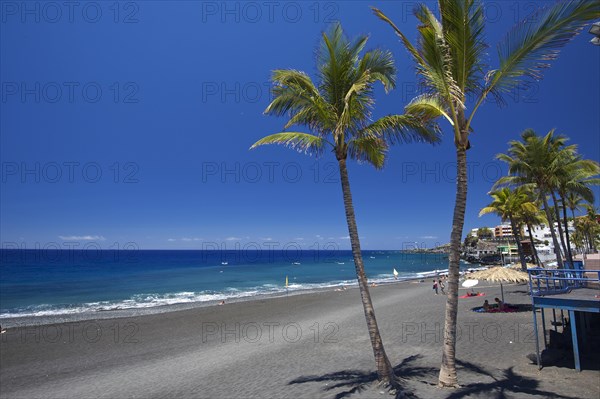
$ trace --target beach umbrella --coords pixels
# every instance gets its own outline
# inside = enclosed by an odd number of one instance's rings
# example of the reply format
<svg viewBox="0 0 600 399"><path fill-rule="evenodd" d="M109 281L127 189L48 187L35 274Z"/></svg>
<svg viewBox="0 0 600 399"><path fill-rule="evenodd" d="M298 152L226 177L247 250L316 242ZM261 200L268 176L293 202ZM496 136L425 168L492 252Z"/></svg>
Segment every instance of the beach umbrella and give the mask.
<svg viewBox="0 0 600 399"><path fill-rule="evenodd" d="M514 264L508 267L515 270L522 270L522 268L521 264ZM538 266L534 264L530 263L528 263L526 264L528 269L534 268L538 268Z"/></svg>
<svg viewBox="0 0 600 399"><path fill-rule="evenodd" d="M462 285L465 288L471 288L478 284L480 282L476 279L468 279L463 282Z"/></svg>
<svg viewBox="0 0 600 399"><path fill-rule="evenodd" d="M529 280L529 274L522 271L517 270L507 267L495 267L485 270L477 271L469 275L470 278L475 279L483 280L493 282L499 282L501 287L502 301L504 302L503 282L504 284L505 282L514 283L525 282Z"/></svg>
<svg viewBox="0 0 600 399"><path fill-rule="evenodd" d="M479 282L478 280L474 279L467 279L462 283L462 287L467 288L471 288L472 293L473 292L472 287L476 286Z"/></svg>

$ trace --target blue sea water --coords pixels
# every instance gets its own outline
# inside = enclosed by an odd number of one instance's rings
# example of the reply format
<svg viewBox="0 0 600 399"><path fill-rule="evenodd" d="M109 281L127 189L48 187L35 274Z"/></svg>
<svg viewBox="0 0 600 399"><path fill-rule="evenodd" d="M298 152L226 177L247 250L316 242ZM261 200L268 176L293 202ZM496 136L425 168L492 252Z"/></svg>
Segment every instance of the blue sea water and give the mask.
<svg viewBox="0 0 600 399"><path fill-rule="evenodd" d="M112 310L149 308L173 304L210 302L269 294L277 294L345 285L356 285L354 262L350 251L281 250L237 251L152 250L120 251L113 250L93 251L71 250L6 250L0 250L0 318L63 315ZM417 254L398 251L363 251L365 269L370 282L394 281L393 268L399 272L399 280L429 276L445 272L448 264L447 256L440 254ZM285 286L286 276L289 284Z"/></svg>

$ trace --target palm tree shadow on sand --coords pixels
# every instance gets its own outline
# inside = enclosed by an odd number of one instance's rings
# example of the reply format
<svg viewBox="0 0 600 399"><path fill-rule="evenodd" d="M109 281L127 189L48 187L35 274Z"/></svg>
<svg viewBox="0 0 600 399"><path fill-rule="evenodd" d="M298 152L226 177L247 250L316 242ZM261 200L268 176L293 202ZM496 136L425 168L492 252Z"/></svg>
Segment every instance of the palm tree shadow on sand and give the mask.
<svg viewBox="0 0 600 399"><path fill-rule="evenodd" d="M477 374L483 374L494 380L491 382L482 382L469 384L465 385L448 395L446 399L457 399L465 397L472 394L487 398L502 399L512 398L516 394L527 394L546 398L567 399L576 399L576 397L567 396L539 389L540 382L533 378L522 376L514 373L512 366L504 370L500 378L495 377L489 372L479 366L469 362L457 360L457 365Z"/></svg>
<svg viewBox="0 0 600 399"><path fill-rule="evenodd" d="M347 389L337 393L333 398L338 399L348 397L353 394L360 393L377 381L377 372L366 372L359 370L343 370L337 372L326 374L321 376L313 375L300 377L293 380L288 383L289 385L316 382L328 382L327 386L322 389L325 391L329 391L341 389ZM414 355L406 358L399 364L394 367L394 374L402 376L402 379L430 377L436 375L439 369L432 367L421 367L412 364L423 356L419 355ZM404 391L404 397L417 397L409 392Z"/></svg>
<svg viewBox="0 0 600 399"><path fill-rule="evenodd" d="M457 366L471 373L487 376L494 381L467 384L456 390L449 390L446 399L457 399L469 396L499 399L507 399L512 397L516 394L527 394L546 398L565 399L578 399L575 397L567 396L539 389L540 382L535 379L515 374L512 366L504 370L501 377L496 377L482 367L470 362L457 360ZM326 392L344 389L336 394L332 398L342 399L369 389L377 380L377 373L358 370L344 370L319 376L313 375L299 377L289 382L288 385L316 382L324 382L328 384L322 389ZM415 355L405 358L401 363L394 367L394 371L397 376L401 376L401 384L404 391L397 393L396 398L419 398L416 394L408 390L405 383L411 380L427 384L431 387L437 385L432 382L440 370L435 367L425 367L414 365L415 361L423 357L420 355Z"/></svg>

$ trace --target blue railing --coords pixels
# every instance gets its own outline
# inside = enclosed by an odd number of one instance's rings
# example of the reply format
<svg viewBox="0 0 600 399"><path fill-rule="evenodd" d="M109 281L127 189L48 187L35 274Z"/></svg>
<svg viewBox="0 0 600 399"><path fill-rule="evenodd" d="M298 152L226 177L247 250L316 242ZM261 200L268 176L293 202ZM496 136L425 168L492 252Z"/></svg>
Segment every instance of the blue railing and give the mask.
<svg viewBox="0 0 600 399"><path fill-rule="evenodd" d="M591 284L600 284L600 270L588 270L558 269L552 270L546 269L537 268L533 269L528 269L529 277L529 284L530 292L535 296L540 296L556 294L567 293L574 289L590 287Z"/></svg>

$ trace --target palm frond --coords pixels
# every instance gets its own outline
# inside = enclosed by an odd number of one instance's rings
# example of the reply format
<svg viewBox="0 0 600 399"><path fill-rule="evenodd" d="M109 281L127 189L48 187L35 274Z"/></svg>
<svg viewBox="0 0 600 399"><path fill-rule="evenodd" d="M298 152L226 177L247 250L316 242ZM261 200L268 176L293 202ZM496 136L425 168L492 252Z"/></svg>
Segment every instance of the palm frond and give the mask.
<svg viewBox="0 0 600 399"><path fill-rule="evenodd" d="M424 94L414 98L405 108L405 113L416 117L422 120L427 121L432 120L438 117L443 116L454 127L454 122L447 112L447 107L439 96L428 94Z"/></svg>
<svg viewBox="0 0 600 399"><path fill-rule="evenodd" d="M361 162L368 162L376 168L378 169L382 169L384 165L388 148L386 142L382 138L366 136L366 137L355 138L348 141L348 154L351 158Z"/></svg>
<svg viewBox="0 0 600 399"><path fill-rule="evenodd" d="M543 8L515 26L498 45L498 51L500 62L499 68L488 73L486 92L495 91L500 95L517 87L523 82L523 78L529 78L535 80L540 80L544 69L550 66L549 61L555 60L558 56L560 49L577 35L583 28L586 22L600 17L600 1L579 0L578 1L558 2L551 6Z"/></svg>
<svg viewBox="0 0 600 399"><path fill-rule="evenodd" d="M478 215L480 217L486 214L495 213L496 213L496 208L489 206L481 209Z"/></svg>
<svg viewBox="0 0 600 399"><path fill-rule="evenodd" d="M372 6L371 8L374 14L379 18L390 25L395 32L399 37L402 43L418 65L425 65L425 62L421 55L414 45L410 41L396 25L380 10Z"/></svg>
<svg viewBox="0 0 600 399"><path fill-rule="evenodd" d="M307 153L318 156L322 154L327 141L323 138L310 134L298 132L281 132L264 137L253 144L250 148L251 150L263 145L274 144L283 145L301 152Z"/></svg>
<svg viewBox="0 0 600 399"><path fill-rule="evenodd" d="M480 92L484 66L482 60L487 47L484 36L485 23L483 6L479 1L473 0L460 1L450 0L439 0L440 13L445 39L450 49L453 61L453 75L457 84L465 93L472 92Z"/></svg>
<svg viewBox="0 0 600 399"><path fill-rule="evenodd" d="M420 119L410 115L405 114L403 115L391 115L385 116L375 121L361 130L358 134L359 137L369 136L381 138L392 144L396 143L425 142L434 144L441 141L440 131L435 123L425 123Z"/></svg>
<svg viewBox="0 0 600 399"><path fill-rule="evenodd" d="M375 49L366 53L359 63L358 68L359 75L365 73L367 70L374 81L379 80L384 86L386 93L395 87L396 80L395 82L396 69L394 63L392 52Z"/></svg>
<svg viewBox="0 0 600 399"><path fill-rule="evenodd" d="M353 97L359 97L365 90L370 92L370 86L372 82L372 77L367 69L357 79L353 81L351 86L344 97L344 106L338 121L338 125L336 127L336 132L342 132L347 130L353 117L356 113L352 112L353 108L351 104ZM369 100L365 99L368 103Z"/></svg>
<svg viewBox="0 0 600 399"><path fill-rule="evenodd" d="M428 89L436 92L453 103L459 108L464 108L465 94L458 85L453 75L453 61L449 46L446 42L442 25L428 7L421 3L415 10L415 15L422 24L417 28L420 34L418 41L419 51L426 64L418 67L418 72L424 79L423 83Z"/></svg>

